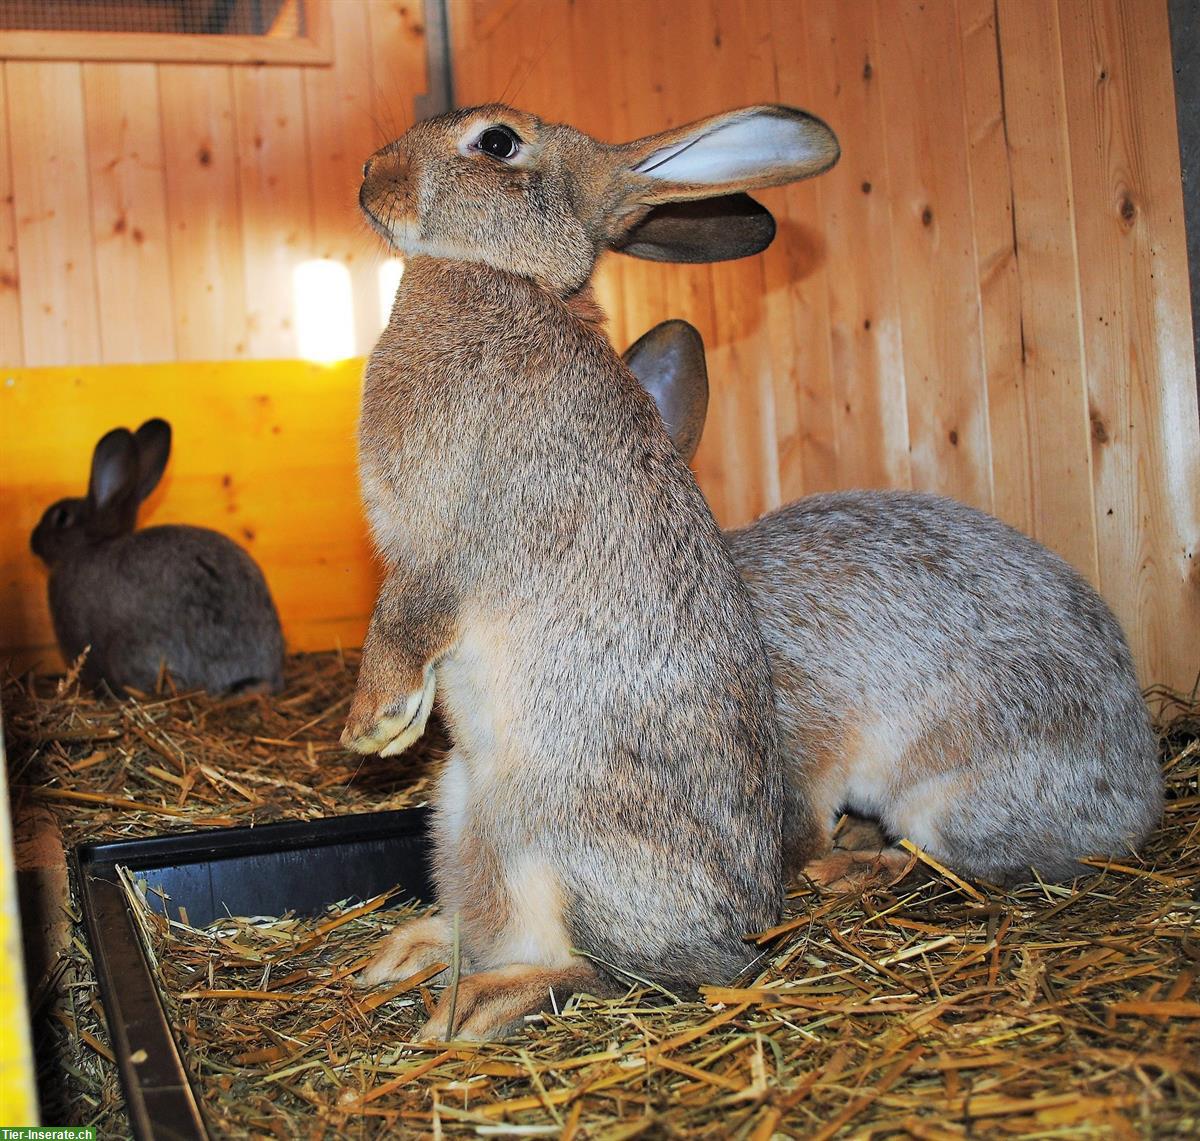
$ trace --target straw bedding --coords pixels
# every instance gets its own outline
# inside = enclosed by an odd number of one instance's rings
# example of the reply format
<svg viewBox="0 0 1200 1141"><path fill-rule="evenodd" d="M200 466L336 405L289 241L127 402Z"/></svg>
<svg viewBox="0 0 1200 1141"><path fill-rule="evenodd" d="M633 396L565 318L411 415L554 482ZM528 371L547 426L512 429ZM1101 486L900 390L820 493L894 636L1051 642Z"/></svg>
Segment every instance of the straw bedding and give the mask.
<svg viewBox="0 0 1200 1141"><path fill-rule="evenodd" d="M959 1137L976 1135L1089 1138L1196 1135L1200 1119L1200 708L1155 692L1170 797L1163 823L1142 856L1109 863L1072 885L1030 885L1008 891L966 882L914 854L912 875L891 888L835 897L795 884L784 923L757 938L762 957L738 985L707 988L698 1002L644 989L612 1002L580 997L534 1020L510 1043L410 1048L404 1042L433 999L427 978L373 992L355 990L348 979L383 931L410 910L403 899L349 901L318 917L237 917L197 932L174 909L169 922L143 906L136 883L127 884L215 1135L232 1137L489 1136L590 1138ZM8 679L2 693L18 825L48 806L68 842L396 807L422 801L440 744L435 739L402 759L361 763L335 744L353 683L353 663L334 654L292 658L283 696L226 701L169 692L121 703L96 701L72 683ZM129 1135L87 952L77 923L56 971L40 983L35 999L45 1121L97 1124L101 1137Z"/></svg>

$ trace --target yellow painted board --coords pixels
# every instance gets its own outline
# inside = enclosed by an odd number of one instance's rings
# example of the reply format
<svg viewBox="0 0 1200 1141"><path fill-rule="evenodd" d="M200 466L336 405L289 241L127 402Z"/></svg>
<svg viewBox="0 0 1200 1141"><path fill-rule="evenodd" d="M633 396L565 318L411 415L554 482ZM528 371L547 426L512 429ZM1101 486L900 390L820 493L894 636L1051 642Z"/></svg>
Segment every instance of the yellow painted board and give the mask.
<svg viewBox="0 0 1200 1141"><path fill-rule="evenodd" d="M46 603L47 572L29 549L30 533L46 508L59 497L85 494L93 444L110 428L161 416L172 422L175 444L165 478L142 509L140 524L185 523L210 527L240 542L262 566L279 610L290 651L360 645L375 594L377 574L363 517L357 483L355 429L363 361L353 360L327 366L291 361L247 361L154 365L0 370L0 658L12 658L17 667L58 664Z"/></svg>
<svg viewBox="0 0 1200 1141"><path fill-rule="evenodd" d="M29 1022L23 971L22 946L17 898L12 834L6 773L7 763L4 747L3 723L0 719L0 1124L11 1127L38 1124Z"/></svg>

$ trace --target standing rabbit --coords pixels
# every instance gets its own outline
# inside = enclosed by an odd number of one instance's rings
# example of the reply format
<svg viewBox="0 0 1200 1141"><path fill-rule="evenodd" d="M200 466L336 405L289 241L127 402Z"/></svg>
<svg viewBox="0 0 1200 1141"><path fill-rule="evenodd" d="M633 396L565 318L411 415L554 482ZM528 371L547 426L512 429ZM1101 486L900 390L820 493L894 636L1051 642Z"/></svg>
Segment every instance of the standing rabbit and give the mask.
<svg viewBox="0 0 1200 1141"><path fill-rule="evenodd" d="M1066 879L1084 871L1080 857L1125 854L1143 841L1161 814L1163 791L1154 740L1126 642L1117 621L1095 591L1058 556L995 518L947 498L907 491L853 491L809 496L726 535L766 639L776 691L785 777L785 858L792 872L806 871L827 885L905 866L902 849L829 852L831 828L843 810L878 819L888 834L909 839L954 869L998 884L1029 878L1033 867L1045 879ZM677 320L654 328L627 351L624 360L653 396L684 461L691 461L703 429L708 394L703 345L692 326Z"/></svg>
<svg viewBox="0 0 1200 1141"><path fill-rule="evenodd" d="M453 999L446 993L421 1037L488 1037L576 989L601 990L634 977L681 988L734 976L754 955L742 937L777 920L782 902L782 791L768 663L749 600L706 505L649 399L606 340L588 282L600 252L621 245L639 256L675 256L700 232L720 233L728 251L747 253L769 242L769 217L737 192L812 176L836 161L837 143L826 126L801 112L776 106L738 110L620 147L502 105L453 112L418 124L367 162L359 201L372 226L408 259L390 321L367 365L360 424L360 476L375 538L390 567L370 624L344 742L360 752L398 753L420 735L436 693L455 744L436 794L434 872L442 914L404 924L389 937L362 977L367 984L403 977L448 957L456 918L467 972Z"/></svg>
<svg viewBox="0 0 1200 1141"><path fill-rule="evenodd" d="M171 428L163 419L151 419L133 433L120 427L105 434L94 449L87 497L60 500L46 511L31 537L32 550L50 567L49 604L61 654L70 662L90 647L81 676L90 687L105 685L118 695L129 688L151 692L164 666L180 686L217 692L274 691L282 686L283 640L276 611L260 569L245 551L220 533L192 526L162 525L135 532L137 510L161 479L171 448Z"/></svg>

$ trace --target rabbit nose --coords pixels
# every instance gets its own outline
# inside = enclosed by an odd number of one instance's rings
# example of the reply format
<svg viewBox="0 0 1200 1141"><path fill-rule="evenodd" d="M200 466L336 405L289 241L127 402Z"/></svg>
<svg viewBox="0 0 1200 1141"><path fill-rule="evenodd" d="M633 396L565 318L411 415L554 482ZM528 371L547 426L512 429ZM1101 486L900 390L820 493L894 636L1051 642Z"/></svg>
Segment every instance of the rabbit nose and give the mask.
<svg viewBox="0 0 1200 1141"><path fill-rule="evenodd" d="M374 160L373 158L368 158L364 163L362 169L362 176L365 180L369 176Z"/></svg>

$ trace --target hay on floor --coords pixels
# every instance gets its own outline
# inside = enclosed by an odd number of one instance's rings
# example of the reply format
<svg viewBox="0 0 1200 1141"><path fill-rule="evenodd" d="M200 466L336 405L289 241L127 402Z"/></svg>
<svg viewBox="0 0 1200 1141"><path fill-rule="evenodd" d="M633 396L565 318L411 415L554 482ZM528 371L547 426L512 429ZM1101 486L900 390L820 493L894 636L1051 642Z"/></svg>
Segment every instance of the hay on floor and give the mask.
<svg viewBox="0 0 1200 1141"><path fill-rule="evenodd" d="M355 990L349 978L380 934L409 911L397 900L352 901L318 917L234 918L197 932L178 916L144 912L144 930L215 1134L228 1137L484 1136L768 1138L1010 1135L1083 1138L1189 1136L1200 1124L1200 710L1158 693L1169 798L1162 826L1139 859L1113 861L1072 885L1030 885L1007 891L965 882L929 866L897 887L837 898L797 885L784 923L759 937L762 957L749 977L685 1003L651 990L604 1002L584 996L533 1020L513 1042L410 1048L405 1040L435 997L426 978L372 992ZM221 702L181 694L118 704L11 681L3 696L18 803L48 803L71 840L164 831L179 827L397 807L421 799L429 776L428 757L364 765L335 746L354 671L334 655L290 662L288 691L280 698ZM77 930L63 967L41 1006L45 1063L69 1095L64 1110L116 1137L126 1131L85 950Z"/></svg>

